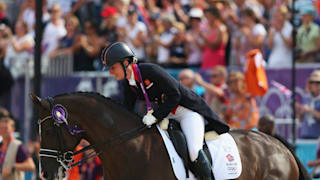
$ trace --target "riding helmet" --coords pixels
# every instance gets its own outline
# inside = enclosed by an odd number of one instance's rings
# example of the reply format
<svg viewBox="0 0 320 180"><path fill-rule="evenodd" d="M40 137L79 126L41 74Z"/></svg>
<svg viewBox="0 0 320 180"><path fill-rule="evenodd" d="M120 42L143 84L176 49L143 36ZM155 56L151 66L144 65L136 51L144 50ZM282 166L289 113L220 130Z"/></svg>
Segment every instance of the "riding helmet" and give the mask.
<svg viewBox="0 0 320 180"><path fill-rule="evenodd" d="M129 58L134 61L136 61L136 58L133 52L129 47L129 46L122 42L116 42L111 44L102 50L101 58L102 62L105 62L106 66L109 67L118 62L123 62L125 58Z"/></svg>

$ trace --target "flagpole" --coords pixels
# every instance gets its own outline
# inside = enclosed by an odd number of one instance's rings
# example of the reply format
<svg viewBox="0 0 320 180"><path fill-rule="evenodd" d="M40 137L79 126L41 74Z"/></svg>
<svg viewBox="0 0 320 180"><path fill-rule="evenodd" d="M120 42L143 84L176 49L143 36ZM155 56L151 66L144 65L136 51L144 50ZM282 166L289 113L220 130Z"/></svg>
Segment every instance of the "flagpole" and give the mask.
<svg viewBox="0 0 320 180"><path fill-rule="evenodd" d="M295 0L292 0L292 18L291 20L293 25L292 38L292 68L291 73L292 79L292 88L291 86L292 92L292 105L292 143L296 148L296 111L295 107L296 101L296 93L295 89L296 85L296 63L295 65L296 57L296 35L297 33L295 21L296 10L295 9Z"/></svg>

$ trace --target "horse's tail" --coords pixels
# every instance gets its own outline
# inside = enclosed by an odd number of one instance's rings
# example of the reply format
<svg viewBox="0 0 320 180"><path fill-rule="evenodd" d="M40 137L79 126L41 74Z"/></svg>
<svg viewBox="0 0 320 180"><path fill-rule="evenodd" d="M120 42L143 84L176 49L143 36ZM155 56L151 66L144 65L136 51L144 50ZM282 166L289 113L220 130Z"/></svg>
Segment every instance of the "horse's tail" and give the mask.
<svg viewBox="0 0 320 180"><path fill-rule="evenodd" d="M299 170L299 180L312 180L312 179L307 170L300 160L296 155L296 154L292 152L292 154L294 157L297 163Z"/></svg>

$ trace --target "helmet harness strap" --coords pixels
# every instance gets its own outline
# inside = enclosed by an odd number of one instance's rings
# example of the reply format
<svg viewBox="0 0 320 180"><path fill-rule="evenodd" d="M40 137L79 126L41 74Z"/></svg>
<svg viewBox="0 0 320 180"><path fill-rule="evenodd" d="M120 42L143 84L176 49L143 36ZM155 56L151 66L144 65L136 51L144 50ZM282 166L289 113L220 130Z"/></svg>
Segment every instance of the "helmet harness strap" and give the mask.
<svg viewBox="0 0 320 180"><path fill-rule="evenodd" d="M129 65L125 66L124 63L124 61L121 62L122 68L123 68L125 77L127 76L127 74L126 70L130 64L136 64L137 62L137 58L136 57L132 57L132 61L127 64Z"/></svg>

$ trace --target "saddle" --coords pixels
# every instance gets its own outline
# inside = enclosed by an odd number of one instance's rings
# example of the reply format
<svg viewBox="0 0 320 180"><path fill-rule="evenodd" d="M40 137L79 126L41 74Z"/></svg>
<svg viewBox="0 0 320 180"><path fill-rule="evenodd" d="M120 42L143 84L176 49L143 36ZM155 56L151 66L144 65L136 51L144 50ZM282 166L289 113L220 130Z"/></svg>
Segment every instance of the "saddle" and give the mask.
<svg viewBox="0 0 320 180"><path fill-rule="evenodd" d="M197 168L193 166L193 164L191 160L190 159L185 136L183 133L179 123L172 119L169 119L169 123L167 131L171 140L178 155L182 158L186 171L186 177L189 178L189 175L188 170L189 170L195 175L199 177L201 177L201 173L199 172L197 172ZM208 158L210 162L210 165L212 165L212 158L207 145L205 141L204 140L203 150Z"/></svg>

